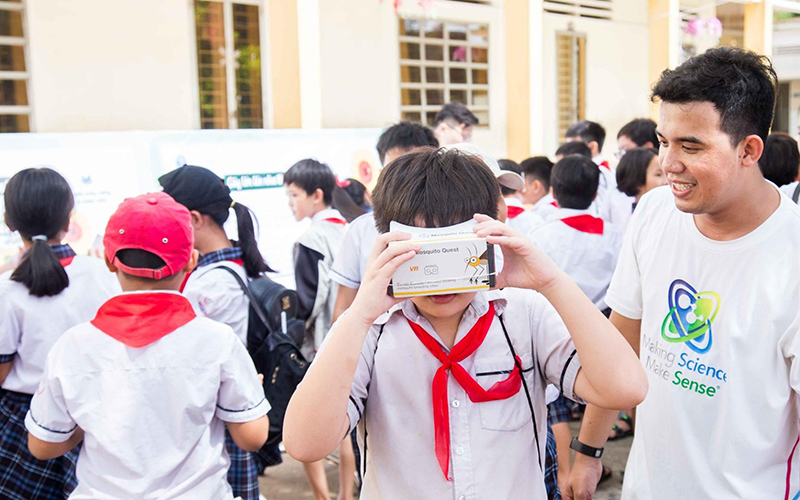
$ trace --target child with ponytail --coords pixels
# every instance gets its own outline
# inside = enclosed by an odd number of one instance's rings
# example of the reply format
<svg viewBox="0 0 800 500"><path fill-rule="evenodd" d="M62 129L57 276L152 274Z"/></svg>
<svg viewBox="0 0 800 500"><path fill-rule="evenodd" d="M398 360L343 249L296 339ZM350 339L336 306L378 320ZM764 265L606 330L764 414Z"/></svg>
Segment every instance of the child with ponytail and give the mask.
<svg viewBox="0 0 800 500"><path fill-rule="evenodd" d="M229 325L247 348L249 302L236 279L224 270L214 270L223 266L234 271L246 282L247 278L254 278L265 272L272 272L258 249L253 218L248 207L233 202L229 189L217 175L203 167L185 165L162 176L159 181L165 192L190 211L194 235L194 245L201 255L197 267L184 284L183 292L198 314ZM259 500L258 478L260 463L255 454L240 449L226 430L226 449L231 461L228 477L234 496L247 500ZM223 226L233 211L236 219L238 239L234 241L228 237Z"/></svg>
<svg viewBox="0 0 800 500"><path fill-rule="evenodd" d="M63 457L50 460L38 460L29 453L24 419L41 379L47 354L54 343L65 331L78 324L92 319L100 306L108 299L119 292L119 285L101 260L76 255L70 246L62 243L67 233L74 200L70 187L63 177L50 168L31 168L19 172L8 181L4 192L5 222L10 230L20 233L25 251L15 269L0 276L0 408L0 445L4 452L0 465L0 498L64 499L76 486L74 465L77 455L74 450Z"/></svg>

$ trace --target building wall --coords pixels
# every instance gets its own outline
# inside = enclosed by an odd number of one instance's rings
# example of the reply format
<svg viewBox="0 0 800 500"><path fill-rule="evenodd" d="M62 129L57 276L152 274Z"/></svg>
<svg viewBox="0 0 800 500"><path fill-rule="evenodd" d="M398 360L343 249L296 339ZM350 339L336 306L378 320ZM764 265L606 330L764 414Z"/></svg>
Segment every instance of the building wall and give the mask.
<svg viewBox="0 0 800 500"><path fill-rule="evenodd" d="M543 105L538 125L534 130L540 134L544 151L534 151L535 154L551 155L563 141L557 134L556 33L570 29L586 35L586 119L598 122L606 128L607 136L603 152L611 158L616 149L616 135L619 129L631 119L648 116L650 110L648 76L648 20L647 3L636 0L614 0L614 21L595 20L545 13L542 32L543 64L544 72L540 75L531 75L543 79ZM531 72L542 72L535 65Z"/></svg>
<svg viewBox="0 0 800 500"><path fill-rule="evenodd" d="M104 0L27 0L27 25L29 36L28 60L31 71L31 93L36 132L62 132L152 129L196 129L196 74L194 58L194 38L191 1L163 0L112 1Z"/></svg>

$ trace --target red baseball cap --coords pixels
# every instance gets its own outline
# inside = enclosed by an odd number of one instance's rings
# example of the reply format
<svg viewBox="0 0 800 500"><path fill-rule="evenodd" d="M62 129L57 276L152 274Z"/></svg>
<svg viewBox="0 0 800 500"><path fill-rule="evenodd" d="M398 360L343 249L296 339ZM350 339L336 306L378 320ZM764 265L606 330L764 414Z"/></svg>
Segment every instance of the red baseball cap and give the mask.
<svg viewBox="0 0 800 500"><path fill-rule="evenodd" d="M191 259L194 243L190 211L165 193L160 192L146 194L124 200L109 220L103 241L106 257L111 264L127 274L157 280L174 275L182 270ZM161 258L167 264L160 269L134 268L125 265L117 259L117 252L126 249L137 249L149 252Z"/></svg>

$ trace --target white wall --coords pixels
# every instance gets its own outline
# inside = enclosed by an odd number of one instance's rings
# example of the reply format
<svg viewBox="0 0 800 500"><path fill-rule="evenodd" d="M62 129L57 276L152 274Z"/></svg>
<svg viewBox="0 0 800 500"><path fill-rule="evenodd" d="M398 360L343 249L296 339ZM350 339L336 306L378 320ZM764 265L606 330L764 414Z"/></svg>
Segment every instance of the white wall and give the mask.
<svg viewBox="0 0 800 500"><path fill-rule="evenodd" d="M193 24L191 2L178 0L27 0L27 25L29 36L29 65L31 72L31 98L34 111L35 131L44 132L156 129L196 129L196 78Z"/></svg>
<svg viewBox="0 0 800 500"><path fill-rule="evenodd" d="M649 112L648 55L647 2L639 0L614 0L614 21L595 20L545 13L543 17L542 44L542 67L532 66L532 78L542 78L543 97L542 114L533 117L534 133L539 133L541 142L534 140L531 144L542 144L545 150L534 153L552 155L564 139L558 136L557 113L556 52L556 32L567 30L571 24L575 32L586 35L586 118L602 124L608 132L603 152L612 159L616 149L616 134L621 127L634 118L647 117Z"/></svg>

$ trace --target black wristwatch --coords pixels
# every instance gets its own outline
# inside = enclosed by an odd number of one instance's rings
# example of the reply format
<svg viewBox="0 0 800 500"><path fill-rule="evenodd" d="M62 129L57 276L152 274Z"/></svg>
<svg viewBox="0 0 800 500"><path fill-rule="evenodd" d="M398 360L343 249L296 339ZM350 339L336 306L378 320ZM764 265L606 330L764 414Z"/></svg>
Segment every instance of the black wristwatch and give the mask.
<svg viewBox="0 0 800 500"><path fill-rule="evenodd" d="M577 439L578 438L574 436L569 447L577 452L593 458L600 459L603 453L604 448L598 448L592 447L581 442Z"/></svg>

